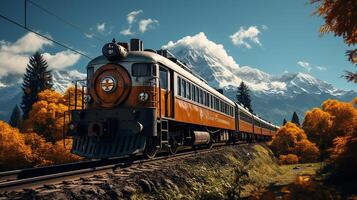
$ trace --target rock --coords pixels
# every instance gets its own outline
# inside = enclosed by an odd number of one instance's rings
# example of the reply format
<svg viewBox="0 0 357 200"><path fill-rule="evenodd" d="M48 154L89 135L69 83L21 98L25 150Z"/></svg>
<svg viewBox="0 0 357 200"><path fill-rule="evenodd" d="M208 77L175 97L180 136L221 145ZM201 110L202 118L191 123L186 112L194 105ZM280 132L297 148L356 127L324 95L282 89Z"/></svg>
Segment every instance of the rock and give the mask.
<svg viewBox="0 0 357 200"><path fill-rule="evenodd" d="M45 184L43 187L47 189L57 189L57 187L53 184Z"/></svg>
<svg viewBox="0 0 357 200"><path fill-rule="evenodd" d="M122 192L123 192L124 197L129 197L133 195L136 191L136 189L130 186L126 186L124 187Z"/></svg>
<svg viewBox="0 0 357 200"><path fill-rule="evenodd" d="M138 183L142 189L144 191L142 192L148 193L152 191L151 185L150 184L147 180L143 179L140 179Z"/></svg>

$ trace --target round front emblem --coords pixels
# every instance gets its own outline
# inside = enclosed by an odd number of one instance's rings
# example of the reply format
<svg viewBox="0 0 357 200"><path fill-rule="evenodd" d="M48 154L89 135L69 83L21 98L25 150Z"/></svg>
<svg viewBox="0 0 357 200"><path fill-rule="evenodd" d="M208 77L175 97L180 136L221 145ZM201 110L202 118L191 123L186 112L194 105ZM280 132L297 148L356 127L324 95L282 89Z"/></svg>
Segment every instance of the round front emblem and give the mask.
<svg viewBox="0 0 357 200"><path fill-rule="evenodd" d="M114 78L110 76L106 77L102 79L100 84L103 91L108 92L110 92L114 90L116 86L116 82Z"/></svg>

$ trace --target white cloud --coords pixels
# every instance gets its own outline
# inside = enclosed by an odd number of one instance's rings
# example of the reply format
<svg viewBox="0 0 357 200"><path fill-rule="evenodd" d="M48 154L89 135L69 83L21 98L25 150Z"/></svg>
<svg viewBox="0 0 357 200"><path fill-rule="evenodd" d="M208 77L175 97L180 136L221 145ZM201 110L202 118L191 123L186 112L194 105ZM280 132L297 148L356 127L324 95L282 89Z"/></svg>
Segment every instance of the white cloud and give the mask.
<svg viewBox="0 0 357 200"><path fill-rule="evenodd" d="M154 25L159 25L159 21L154 19L148 18L149 19L144 19L139 21L139 31L142 33L146 32L146 30L150 29L148 28L153 28L156 26Z"/></svg>
<svg viewBox="0 0 357 200"><path fill-rule="evenodd" d="M298 61L297 64L301 67L308 71L308 72L311 71L312 67L311 67L309 62L302 61Z"/></svg>
<svg viewBox="0 0 357 200"><path fill-rule="evenodd" d="M57 53L53 55L48 53L43 53L43 56L47 61L50 68L51 69L61 69L66 68L70 66L72 66L76 63L77 63L80 58L80 54L76 54L69 50L67 50L65 51L57 52Z"/></svg>
<svg viewBox="0 0 357 200"><path fill-rule="evenodd" d="M92 33L84 33L85 37L89 38L93 38L94 34Z"/></svg>
<svg viewBox="0 0 357 200"><path fill-rule="evenodd" d="M128 14L127 15L127 21L130 25L131 24L136 21L137 14L138 15L141 13L143 13L143 10L136 10L138 11L133 11Z"/></svg>
<svg viewBox="0 0 357 200"><path fill-rule="evenodd" d="M98 32L102 33L105 32L106 28L106 24L104 23L100 23L96 25L98 26L96 27Z"/></svg>
<svg viewBox="0 0 357 200"><path fill-rule="evenodd" d="M258 26L252 26L247 29L244 29L244 27L240 27L240 29L236 32L230 36L232 43L237 46L241 46L245 47L249 49L251 48L251 44L249 44L247 40L248 40L253 43L260 45L258 46L262 46L258 36L261 34L260 30L256 27Z"/></svg>
<svg viewBox="0 0 357 200"><path fill-rule="evenodd" d="M28 64L30 56L37 51L43 50L44 46L51 46L54 44L52 42L40 37L33 33L28 33L23 36L13 43L6 41L0 41L0 77L6 75L10 73L15 74L21 74L25 73L27 64ZM46 59L48 59L48 62L50 69L56 69L65 68L71 66L76 63L79 59L81 55L70 52L71 51L64 51L58 52L54 54L46 53L43 54Z"/></svg>
<svg viewBox="0 0 357 200"><path fill-rule="evenodd" d="M125 35L131 35L135 34L131 31L131 27L130 25L128 29L123 29L125 30L120 31L120 34Z"/></svg>
<svg viewBox="0 0 357 200"><path fill-rule="evenodd" d="M268 30L268 26L267 25L263 25L261 26L262 30Z"/></svg>
<svg viewBox="0 0 357 200"><path fill-rule="evenodd" d="M315 66L317 67L315 68L321 71L327 70L326 69L326 67L319 66Z"/></svg>
<svg viewBox="0 0 357 200"><path fill-rule="evenodd" d="M162 46L162 49L169 49L167 50L173 49L190 48L199 49L203 50L202 54L213 55L214 55L215 59L217 59L216 63L221 63L228 68L224 71L231 74L239 70L239 66L231 56L230 57L222 44L218 44L214 42L209 40L205 34L205 33L201 32L193 36L187 36L175 42L171 41L168 42L168 44Z"/></svg>

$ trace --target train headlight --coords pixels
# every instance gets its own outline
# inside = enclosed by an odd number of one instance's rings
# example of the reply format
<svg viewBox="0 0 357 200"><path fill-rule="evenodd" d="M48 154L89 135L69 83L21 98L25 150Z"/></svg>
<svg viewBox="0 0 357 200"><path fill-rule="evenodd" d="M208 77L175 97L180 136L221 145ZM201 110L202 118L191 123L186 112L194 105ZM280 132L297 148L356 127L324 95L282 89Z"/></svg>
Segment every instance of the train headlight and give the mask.
<svg viewBox="0 0 357 200"><path fill-rule="evenodd" d="M108 43L103 46L102 51L103 54L108 60L113 61L124 58L127 56L127 51L123 46L119 45L114 42L110 43Z"/></svg>
<svg viewBox="0 0 357 200"><path fill-rule="evenodd" d="M142 93L139 93L138 97L141 102L144 102L148 100L149 96L149 94L145 92L140 92Z"/></svg>

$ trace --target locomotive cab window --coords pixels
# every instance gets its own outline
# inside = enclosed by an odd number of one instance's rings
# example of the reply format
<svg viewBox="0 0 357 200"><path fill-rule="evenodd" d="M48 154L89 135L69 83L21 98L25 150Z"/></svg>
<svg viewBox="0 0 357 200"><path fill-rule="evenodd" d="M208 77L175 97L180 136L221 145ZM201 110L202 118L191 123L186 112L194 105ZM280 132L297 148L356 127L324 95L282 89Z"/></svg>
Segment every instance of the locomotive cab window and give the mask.
<svg viewBox="0 0 357 200"><path fill-rule="evenodd" d="M136 63L132 65L132 75L136 77L140 77L151 76L155 75L154 65L150 63Z"/></svg>
<svg viewBox="0 0 357 200"><path fill-rule="evenodd" d="M164 89L168 89L168 71L165 69L161 67L160 66L159 72L160 70L159 74L160 72L160 88Z"/></svg>

